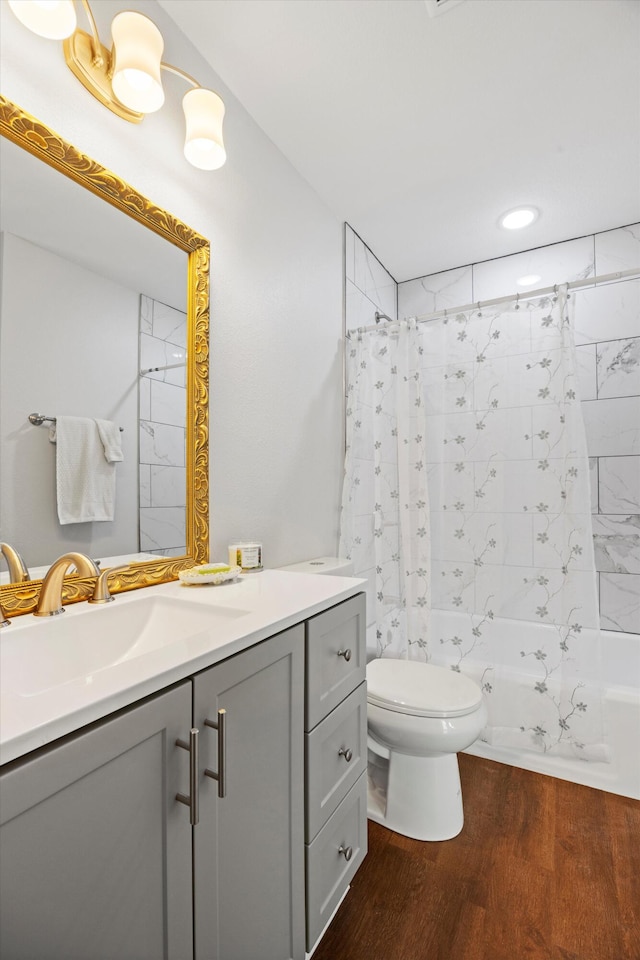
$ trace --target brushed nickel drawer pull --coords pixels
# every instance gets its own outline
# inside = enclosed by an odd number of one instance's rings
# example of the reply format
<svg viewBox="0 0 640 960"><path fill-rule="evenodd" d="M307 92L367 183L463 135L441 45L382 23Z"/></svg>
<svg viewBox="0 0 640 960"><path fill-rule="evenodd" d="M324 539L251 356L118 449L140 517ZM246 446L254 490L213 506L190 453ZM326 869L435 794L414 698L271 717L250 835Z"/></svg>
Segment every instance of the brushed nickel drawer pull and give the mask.
<svg viewBox="0 0 640 960"><path fill-rule="evenodd" d="M352 652L350 648L343 650L339 650L337 655L340 657L344 657L345 661L348 662L350 661L352 656Z"/></svg>
<svg viewBox="0 0 640 960"><path fill-rule="evenodd" d="M352 760L353 754L351 749L347 748L341 747L338 752L338 756L343 756L347 763L348 763Z"/></svg>
<svg viewBox="0 0 640 960"><path fill-rule="evenodd" d="M353 852L353 848L350 846L345 847L345 846L341 844L338 850L338 854L343 855L347 863L352 858Z"/></svg>
<svg viewBox="0 0 640 960"><path fill-rule="evenodd" d="M199 730L195 728L190 729L189 742L180 739L176 740L176 745L181 748L189 751L189 785L190 793L188 796L180 793L176 795L176 800L188 806L190 810L190 823L193 827L198 824L199 820L198 787L198 773L199 759L198 742Z"/></svg>
<svg viewBox="0 0 640 960"><path fill-rule="evenodd" d="M207 726L217 730L218 762L218 772L213 771L208 768L204 769L204 774L218 782L218 797L223 799L226 795L226 710L222 708L217 711L217 722L205 718L204 723Z"/></svg>

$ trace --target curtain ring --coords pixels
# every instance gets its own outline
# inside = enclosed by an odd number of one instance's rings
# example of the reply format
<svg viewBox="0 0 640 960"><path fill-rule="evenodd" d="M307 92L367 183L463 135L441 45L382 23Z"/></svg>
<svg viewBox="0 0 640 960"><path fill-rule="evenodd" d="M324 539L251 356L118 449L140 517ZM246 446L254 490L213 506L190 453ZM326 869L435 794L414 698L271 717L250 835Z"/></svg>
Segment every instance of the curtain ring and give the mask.
<svg viewBox="0 0 640 960"><path fill-rule="evenodd" d="M515 310L519 310L519 291L516 295L516 299Z"/></svg>
<svg viewBox="0 0 640 960"><path fill-rule="evenodd" d="M478 313L478 317L482 317L481 306L481 304L480 299L477 303Z"/></svg>

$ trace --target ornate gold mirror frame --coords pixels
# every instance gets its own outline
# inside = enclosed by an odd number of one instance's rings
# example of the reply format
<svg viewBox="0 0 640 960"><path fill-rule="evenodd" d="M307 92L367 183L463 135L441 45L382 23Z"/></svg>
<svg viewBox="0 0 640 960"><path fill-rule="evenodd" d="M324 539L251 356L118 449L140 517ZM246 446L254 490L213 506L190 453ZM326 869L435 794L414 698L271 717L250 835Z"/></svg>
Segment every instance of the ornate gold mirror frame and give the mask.
<svg viewBox="0 0 640 960"><path fill-rule="evenodd" d="M43 124L0 95L0 134L180 248L188 254L187 329L186 502L186 534L187 552L185 556L138 563L110 578L110 591L115 593L175 580L180 570L207 561L209 548L208 481L209 287L210 246L208 241L165 210L156 206L117 176L80 152ZM0 586L0 601L6 615L31 613L36 607L41 581L35 580ZM86 599L92 594L92 578L65 579L63 598L65 603Z"/></svg>

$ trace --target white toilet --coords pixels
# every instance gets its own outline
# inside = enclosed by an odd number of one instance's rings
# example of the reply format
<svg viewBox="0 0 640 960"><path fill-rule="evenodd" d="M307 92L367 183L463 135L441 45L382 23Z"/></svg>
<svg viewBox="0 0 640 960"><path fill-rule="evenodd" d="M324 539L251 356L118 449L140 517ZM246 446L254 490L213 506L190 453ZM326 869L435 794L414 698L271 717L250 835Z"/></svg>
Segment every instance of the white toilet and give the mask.
<svg viewBox="0 0 640 960"><path fill-rule="evenodd" d="M324 556L280 567L278 569L289 572L332 575L335 576L353 576L353 562L349 559L328 556Z"/></svg>
<svg viewBox="0 0 640 960"><path fill-rule="evenodd" d="M385 659L372 660L367 667L367 691L368 745L373 754L369 767L370 777L368 817L403 835L420 840L440 841L455 837L463 827L463 810L457 753L471 745L478 737L486 723L487 714L480 687L470 679L452 670L418 661ZM374 781L376 765L388 761L386 803L376 802Z"/></svg>
<svg viewBox="0 0 640 960"><path fill-rule="evenodd" d="M456 836L463 827L463 811L457 752L471 746L486 725L487 715L480 688L472 680L452 670L417 661L385 659L372 660L367 667L367 697L368 745L370 751L368 817L403 835L420 840L445 840ZM279 568L291 572L353 576L353 562L342 558L319 557ZM381 788L376 790L376 782L382 780Z"/></svg>

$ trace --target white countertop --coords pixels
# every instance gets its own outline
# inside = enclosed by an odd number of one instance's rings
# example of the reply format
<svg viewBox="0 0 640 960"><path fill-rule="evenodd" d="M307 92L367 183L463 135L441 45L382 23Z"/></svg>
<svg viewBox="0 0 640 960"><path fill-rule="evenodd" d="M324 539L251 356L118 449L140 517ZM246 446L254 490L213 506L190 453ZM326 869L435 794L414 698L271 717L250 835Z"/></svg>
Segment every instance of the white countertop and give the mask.
<svg viewBox="0 0 640 960"><path fill-rule="evenodd" d="M241 576L237 581L217 586L201 585L191 587L175 582L116 595L114 602L99 607L83 602L67 606L63 615L53 618L35 618L30 614L15 618L0 634L0 763L6 763L218 662L363 591L366 581L360 579L269 570ZM105 649L105 665L83 667L83 633L90 633L101 615L117 608L121 620L127 605L154 597L190 602L206 623L207 608L215 622L181 639L146 651L128 652L108 664L109 650ZM54 663L49 683L47 662L56 660L52 645L61 634L61 626L73 639L66 643L65 664L78 655L68 680Z"/></svg>

